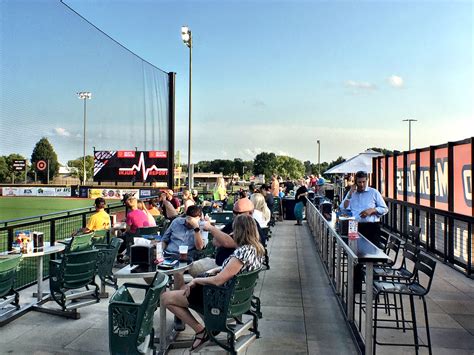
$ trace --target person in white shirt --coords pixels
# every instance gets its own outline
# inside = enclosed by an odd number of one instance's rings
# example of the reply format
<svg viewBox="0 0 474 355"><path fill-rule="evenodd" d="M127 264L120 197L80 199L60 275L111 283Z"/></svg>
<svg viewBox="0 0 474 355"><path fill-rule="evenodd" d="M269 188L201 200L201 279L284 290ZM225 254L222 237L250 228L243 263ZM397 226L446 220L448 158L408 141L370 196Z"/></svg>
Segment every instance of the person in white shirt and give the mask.
<svg viewBox="0 0 474 355"><path fill-rule="evenodd" d="M265 198L261 193L253 193L250 199L254 205L253 217L259 224L261 228L266 228L271 217L271 213L266 203Z"/></svg>

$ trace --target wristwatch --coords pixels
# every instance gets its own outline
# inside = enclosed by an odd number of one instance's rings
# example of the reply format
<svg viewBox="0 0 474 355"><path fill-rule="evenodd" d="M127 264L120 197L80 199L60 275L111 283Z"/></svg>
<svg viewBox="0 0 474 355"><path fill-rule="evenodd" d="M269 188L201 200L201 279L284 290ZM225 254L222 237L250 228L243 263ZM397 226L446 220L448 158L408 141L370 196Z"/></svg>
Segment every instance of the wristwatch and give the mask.
<svg viewBox="0 0 474 355"><path fill-rule="evenodd" d="M194 228L194 232L200 232L200 228L199 227L195 227L197 228Z"/></svg>

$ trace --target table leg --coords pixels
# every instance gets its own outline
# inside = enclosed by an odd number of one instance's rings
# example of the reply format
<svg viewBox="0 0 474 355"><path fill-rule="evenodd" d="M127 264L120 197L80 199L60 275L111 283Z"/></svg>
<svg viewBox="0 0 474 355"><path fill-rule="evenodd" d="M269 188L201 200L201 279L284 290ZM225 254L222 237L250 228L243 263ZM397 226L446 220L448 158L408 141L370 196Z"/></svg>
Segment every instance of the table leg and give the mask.
<svg viewBox="0 0 474 355"><path fill-rule="evenodd" d="M160 341L159 346L160 354L164 354L166 350L166 307L161 304L160 305Z"/></svg>
<svg viewBox="0 0 474 355"><path fill-rule="evenodd" d="M37 301L39 302L41 301L43 296L42 292L43 288L43 257L42 255L37 257Z"/></svg>
<svg viewBox="0 0 474 355"><path fill-rule="evenodd" d="M373 351L373 289L373 262L367 262L366 265L366 311L365 334L365 354L372 355Z"/></svg>

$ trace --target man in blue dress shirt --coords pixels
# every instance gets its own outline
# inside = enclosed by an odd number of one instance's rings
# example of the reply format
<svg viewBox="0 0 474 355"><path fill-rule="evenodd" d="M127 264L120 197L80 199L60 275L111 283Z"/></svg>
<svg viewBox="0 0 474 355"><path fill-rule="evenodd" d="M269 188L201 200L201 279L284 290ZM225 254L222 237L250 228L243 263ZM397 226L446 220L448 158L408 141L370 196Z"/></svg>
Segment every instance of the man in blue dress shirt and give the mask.
<svg viewBox="0 0 474 355"><path fill-rule="evenodd" d="M367 173L363 171L356 172L355 183L351 188L345 197L340 206L343 209L350 209L353 215L358 222L358 231L375 245L380 247L380 218L388 212L387 206L379 191L368 186L368 182Z"/></svg>

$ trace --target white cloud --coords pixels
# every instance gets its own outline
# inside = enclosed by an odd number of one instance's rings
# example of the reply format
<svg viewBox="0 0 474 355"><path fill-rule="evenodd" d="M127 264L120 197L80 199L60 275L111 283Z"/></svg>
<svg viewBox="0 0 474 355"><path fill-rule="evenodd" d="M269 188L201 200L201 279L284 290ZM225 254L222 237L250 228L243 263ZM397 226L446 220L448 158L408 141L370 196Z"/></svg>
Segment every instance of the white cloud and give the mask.
<svg viewBox="0 0 474 355"><path fill-rule="evenodd" d="M57 127L53 129L55 135L60 136L68 137L72 134L64 128L58 127Z"/></svg>
<svg viewBox="0 0 474 355"><path fill-rule="evenodd" d="M376 90L377 88L377 86L375 84L367 82L357 81L352 80L348 80L345 82L345 86L352 89L359 90Z"/></svg>
<svg viewBox="0 0 474 355"><path fill-rule="evenodd" d="M391 75L391 76L387 78L389 85L395 88L402 88L404 85L404 81L402 77L395 75Z"/></svg>

